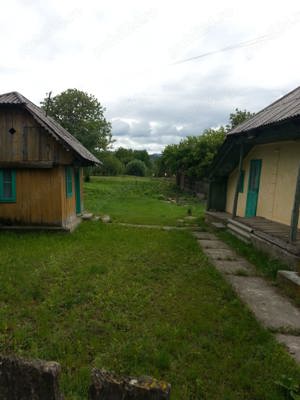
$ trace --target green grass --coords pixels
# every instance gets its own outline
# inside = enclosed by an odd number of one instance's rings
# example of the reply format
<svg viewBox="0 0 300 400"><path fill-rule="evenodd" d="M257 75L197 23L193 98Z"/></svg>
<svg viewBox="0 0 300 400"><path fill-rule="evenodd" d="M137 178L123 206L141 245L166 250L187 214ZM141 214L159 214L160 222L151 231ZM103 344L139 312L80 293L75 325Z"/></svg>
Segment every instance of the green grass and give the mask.
<svg viewBox="0 0 300 400"><path fill-rule="evenodd" d="M175 191L174 184L169 181L164 179L139 178L125 177L116 178L106 177L92 177L91 182L85 184L85 192L87 196L85 203L86 208L96 214L109 214L115 222L121 222L139 224L178 225L178 220L187 216L187 212L190 207L193 216L202 217L204 208L203 205L193 197L182 193L179 191ZM177 200L177 204L168 202L168 197Z"/></svg>
<svg viewBox="0 0 300 400"><path fill-rule="evenodd" d="M284 374L296 380L300 380L300 370L271 334L262 328L236 297L232 290L201 252L196 240L189 232L134 228L90 221L84 223L72 234L26 234L0 233L0 352L59 361L63 367L62 387L67 399L85 399L92 366L127 374L149 375L172 382L172 400L192 400L283 399L275 383ZM87 185L88 189L92 188L93 196L87 203L97 202L97 191L103 194L102 179ZM155 185L167 185L158 192L171 190L168 183L151 181L154 197ZM156 214L153 219L143 204L147 222L160 220ZM124 190L123 203L131 202L131 192ZM171 211L167 218L174 222L174 216ZM185 211L184 206L175 206Z"/></svg>

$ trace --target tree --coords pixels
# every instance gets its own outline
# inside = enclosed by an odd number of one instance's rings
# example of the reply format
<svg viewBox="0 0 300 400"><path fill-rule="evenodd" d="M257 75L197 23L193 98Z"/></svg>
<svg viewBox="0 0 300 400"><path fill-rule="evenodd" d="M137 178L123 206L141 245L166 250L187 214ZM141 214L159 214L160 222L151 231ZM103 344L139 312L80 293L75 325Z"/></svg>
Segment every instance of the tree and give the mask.
<svg viewBox="0 0 300 400"><path fill-rule="evenodd" d="M104 150L108 149L112 142L111 125L104 117L105 108L103 108L98 100L94 96L82 91L75 89L69 89L51 98L45 98L41 103L42 109L47 110L47 114L52 117L67 130L73 135L88 149L93 153L98 150Z"/></svg>
<svg viewBox="0 0 300 400"><path fill-rule="evenodd" d="M240 110L237 108L236 108L234 113L231 113L229 117L229 124L226 125L226 130L229 131L241 123L245 121L255 115L255 113L252 113L246 110Z"/></svg>
<svg viewBox="0 0 300 400"><path fill-rule="evenodd" d="M126 165L131 161L135 159L143 161L148 168L151 168L152 164L148 152L145 150L136 150L128 149L121 147L115 151L115 153L116 157L122 162Z"/></svg>
<svg viewBox="0 0 300 400"><path fill-rule="evenodd" d="M145 176L146 174L146 166L144 162L140 160L134 159L127 164L126 169L126 174L130 175L139 176Z"/></svg>
<svg viewBox="0 0 300 400"><path fill-rule="evenodd" d="M189 177L191 181L204 179L208 176L211 163L213 159L223 142L227 132L254 115L254 114L248 111L244 110L243 111L236 108L234 113L231 113L229 117L229 122L225 127L221 126L217 129L205 129L200 136L190 136L183 140L177 145L170 145L166 146L162 154L159 164L159 171L160 175L164 175L166 173L169 175L177 174L177 177L183 173L185 176Z"/></svg>
<svg viewBox="0 0 300 400"><path fill-rule="evenodd" d="M151 168L152 164L150 157L147 151L145 150L134 150L133 153L134 159L137 159L143 161L148 168Z"/></svg>
<svg viewBox="0 0 300 400"><path fill-rule="evenodd" d="M119 147L115 152L115 156L126 166L129 162L133 160L134 158L133 150L132 149L128 149L121 147Z"/></svg>
<svg viewBox="0 0 300 400"><path fill-rule="evenodd" d="M198 179L202 179L206 177L212 160L225 138L225 127L221 127L218 129L207 129L199 136L190 136L183 140L177 145L170 145L165 148L163 152L161 161L165 168L165 172L169 174L177 174L182 172L193 180Z"/></svg>
<svg viewBox="0 0 300 400"><path fill-rule="evenodd" d="M103 151L105 152L99 152L99 157L97 153L98 158L102 160L102 165L93 169L93 173L97 175L104 175L113 176L120 175L124 173L124 164L115 156L113 152Z"/></svg>

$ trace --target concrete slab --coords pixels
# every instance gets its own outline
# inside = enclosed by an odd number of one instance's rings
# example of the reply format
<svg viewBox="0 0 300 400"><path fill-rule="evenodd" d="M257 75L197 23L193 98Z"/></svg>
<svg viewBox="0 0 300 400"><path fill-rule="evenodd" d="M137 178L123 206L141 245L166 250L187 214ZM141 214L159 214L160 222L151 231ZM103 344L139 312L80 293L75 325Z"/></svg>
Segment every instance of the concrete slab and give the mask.
<svg viewBox="0 0 300 400"><path fill-rule="evenodd" d="M209 249L205 248L207 249L203 249L203 252L213 260L213 262L216 260L220 260L235 261L237 260L237 256L233 251L225 249Z"/></svg>
<svg viewBox="0 0 300 400"><path fill-rule="evenodd" d="M276 339L281 343L287 347L288 351L297 362L300 363L300 336L297 336L285 334L276 334Z"/></svg>
<svg viewBox="0 0 300 400"><path fill-rule="evenodd" d="M212 240L198 239L198 243L200 244L202 248L207 249L225 249L230 250L229 246L222 241L218 240Z"/></svg>
<svg viewBox="0 0 300 400"><path fill-rule="evenodd" d="M215 260L214 263L215 267L222 273L227 274L238 275L253 276L257 275L257 272L254 266L245 260L243 259L239 259L235 261L219 260Z"/></svg>
<svg viewBox="0 0 300 400"><path fill-rule="evenodd" d="M300 310L289 301L289 300L278 293L275 287L272 286L263 279L258 277L246 277L230 275L227 275L227 279L232 285L237 293L248 306L260 322L267 328L280 331L281 333L289 331L300 331Z"/></svg>
<svg viewBox="0 0 300 400"><path fill-rule="evenodd" d="M81 217L82 219L83 220L91 220L93 218L93 214L91 213L84 213L84 215L83 213Z"/></svg>
<svg viewBox="0 0 300 400"><path fill-rule="evenodd" d="M193 232L194 236L198 239L207 240L216 240L217 238L214 234L206 232Z"/></svg>

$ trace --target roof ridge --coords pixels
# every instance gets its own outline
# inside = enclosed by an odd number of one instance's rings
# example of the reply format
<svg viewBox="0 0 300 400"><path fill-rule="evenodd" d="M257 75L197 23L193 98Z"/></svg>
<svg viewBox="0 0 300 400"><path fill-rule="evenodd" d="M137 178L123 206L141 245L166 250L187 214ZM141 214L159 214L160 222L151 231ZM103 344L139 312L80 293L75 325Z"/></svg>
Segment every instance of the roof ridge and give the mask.
<svg viewBox="0 0 300 400"><path fill-rule="evenodd" d="M19 100L21 103L25 103L25 104L27 103L28 99L26 99L23 95L16 91L14 92L13 92Z"/></svg>

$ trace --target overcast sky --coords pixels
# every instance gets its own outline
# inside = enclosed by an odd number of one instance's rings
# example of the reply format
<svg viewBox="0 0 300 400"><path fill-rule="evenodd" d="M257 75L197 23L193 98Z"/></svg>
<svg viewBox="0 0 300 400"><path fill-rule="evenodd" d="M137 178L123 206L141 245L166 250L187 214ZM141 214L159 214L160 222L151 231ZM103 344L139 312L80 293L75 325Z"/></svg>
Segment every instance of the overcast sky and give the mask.
<svg viewBox="0 0 300 400"><path fill-rule="evenodd" d="M244 1L156 0L108 0L10 0L3 3L0 18L0 56L1 92L19 91L38 105L50 89L54 95L69 88L76 88L95 95L106 108L106 117L112 122L115 145L159 152L168 144L177 143L187 135L198 135L206 128L218 126L227 122L229 114L237 107L251 111L257 111L300 84L300 53L299 49L300 27L300 2L289 0L279 2L259 0Z"/></svg>

